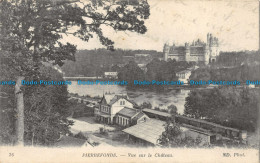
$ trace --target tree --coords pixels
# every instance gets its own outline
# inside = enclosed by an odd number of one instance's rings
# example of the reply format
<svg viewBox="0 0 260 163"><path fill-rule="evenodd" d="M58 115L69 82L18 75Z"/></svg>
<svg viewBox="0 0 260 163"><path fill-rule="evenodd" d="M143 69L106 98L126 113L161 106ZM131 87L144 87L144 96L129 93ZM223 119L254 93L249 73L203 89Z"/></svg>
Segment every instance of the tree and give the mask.
<svg viewBox="0 0 260 163"><path fill-rule="evenodd" d="M71 115L72 112L68 104L68 93L66 85L32 85L24 87L25 111L25 134L24 141L27 145L40 146L47 145L51 145L60 138L60 135L65 135L69 133L69 126L74 123L66 118ZM46 81L58 81L63 82L62 74L50 67L41 66L39 70L41 75L39 79Z"/></svg>
<svg viewBox="0 0 260 163"><path fill-rule="evenodd" d="M159 143L164 146L167 147L175 147L173 146L177 147L180 144L181 140L181 134L182 132L179 124L175 123L175 121L168 121L165 126L165 131L164 131L159 139Z"/></svg>
<svg viewBox="0 0 260 163"><path fill-rule="evenodd" d="M150 102L144 102L140 105L141 109L152 109L152 106Z"/></svg>
<svg viewBox="0 0 260 163"><path fill-rule="evenodd" d="M225 87L215 89L195 90L191 91L189 95L186 98L184 114L190 117L201 119L205 119L209 121L223 125L249 131L255 131L257 122L257 107L259 95L260 95L259 90L255 89L241 88L239 89L225 86Z"/></svg>
<svg viewBox="0 0 260 163"><path fill-rule="evenodd" d="M135 4L130 4L124 1L90 1L86 4L78 0L17 0L1 0L0 6L1 34L1 52L6 61L6 64L13 67L11 72L16 76L17 83L23 79L27 79L33 76L40 76L39 68L43 62L47 62L61 66L66 59L74 60L74 55L76 51L76 46L69 43L62 43L61 39L65 35L72 35L78 37L86 42L95 35L98 37L100 42L109 49L113 50L113 46L114 42L108 38L103 33L102 28L108 27L118 31L130 31L143 34L147 30L144 24L144 20L149 18L149 6L147 2L142 0ZM24 136L24 112L23 91L18 84L15 91L17 98L17 112L19 116L16 127L17 131L17 144L23 145Z"/></svg>
<svg viewBox="0 0 260 163"><path fill-rule="evenodd" d="M177 107L175 105L171 104L171 105L166 108L168 108L168 112L171 114L177 114Z"/></svg>
<svg viewBox="0 0 260 163"><path fill-rule="evenodd" d="M81 130L80 132L73 136L76 138L87 140L88 140L88 137L85 136L83 132L82 134Z"/></svg>
<svg viewBox="0 0 260 163"><path fill-rule="evenodd" d="M128 82L128 86L133 87L134 85L134 80L143 81L144 79L144 73L140 67L133 61L130 61L129 63L122 68L118 74L119 81L120 80L124 80Z"/></svg>
<svg viewBox="0 0 260 163"><path fill-rule="evenodd" d="M165 125L165 130L162 134L158 140L159 144L160 144L164 147L197 147L201 146L202 139L199 137L195 138L195 139L189 136L184 135L182 130L180 124L176 123L175 121L174 114L167 122Z"/></svg>
<svg viewBox="0 0 260 163"><path fill-rule="evenodd" d="M160 80L173 81L178 79L178 77L176 75L177 72L180 71L184 70L194 65L193 63L189 63L185 61L180 61L178 62L174 60L165 61L161 61L156 58L157 59L153 59L148 65L147 63L147 71L146 76L147 80L153 80L162 81Z"/></svg>

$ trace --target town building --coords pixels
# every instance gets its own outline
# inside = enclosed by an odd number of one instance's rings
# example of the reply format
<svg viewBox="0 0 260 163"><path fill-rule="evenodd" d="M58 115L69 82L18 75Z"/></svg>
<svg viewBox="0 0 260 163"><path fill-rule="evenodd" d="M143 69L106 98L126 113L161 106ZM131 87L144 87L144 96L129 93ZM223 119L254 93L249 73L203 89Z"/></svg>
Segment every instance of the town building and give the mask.
<svg viewBox="0 0 260 163"><path fill-rule="evenodd" d="M147 72L147 69L146 64L138 64L138 67L145 72Z"/></svg>
<svg viewBox="0 0 260 163"><path fill-rule="evenodd" d="M170 46L169 44L165 44L163 50L163 57L166 62L170 59L174 59L177 61L183 61L201 63L207 64L213 62L215 62L219 53L219 45L218 38L214 37L210 34L208 32L207 37L207 42L205 43L198 39L197 41L193 41L193 42L190 46L190 44L186 42L184 46L177 46L174 44Z"/></svg>
<svg viewBox="0 0 260 163"><path fill-rule="evenodd" d="M116 124L117 124L121 126L127 127L138 124L144 122L150 118L140 110L139 109L131 108L124 107L124 108L117 113L116 118Z"/></svg>
<svg viewBox="0 0 260 163"><path fill-rule="evenodd" d="M149 54L135 54L135 58L142 57L151 58L151 55Z"/></svg>
<svg viewBox="0 0 260 163"><path fill-rule="evenodd" d="M124 94L116 94L118 95L112 94L105 94L101 100L99 104L99 110L95 110L95 115L98 121L108 124L117 124L121 126L130 126L134 124L136 124L146 118L148 118L141 110L134 108L137 106L134 102L130 100L128 96Z"/></svg>
<svg viewBox="0 0 260 163"><path fill-rule="evenodd" d="M184 71L177 72L176 75L178 77L178 81L179 80L186 84L189 82L189 78L191 75L191 70L182 70Z"/></svg>
<svg viewBox="0 0 260 163"><path fill-rule="evenodd" d="M247 132L243 130L237 130L239 129L223 126L212 122L204 121L206 120L192 118L185 116L177 114L175 116L175 121L178 123L185 125L192 126L198 130L201 130L210 132L215 133L224 137L231 138L233 139L234 138L238 140L240 139L245 140L247 139ZM151 118L157 118L161 120L165 120L171 117L172 115L168 113L163 112L151 109L143 109L142 111Z"/></svg>
<svg viewBox="0 0 260 163"><path fill-rule="evenodd" d="M118 76L118 72L104 72L104 78L115 79L119 78L118 77L117 74Z"/></svg>
<svg viewBox="0 0 260 163"><path fill-rule="evenodd" d="M161 120L153 119L155 118L150 118L150 119L144 122L130 127L123 130L123 132L127 133L128 135L128 139L130 139L136 143L145 146L160 146L160 142L159 139L164 131L165 131L165 126L166 122ZM207 132L199 131L194 129L190 129L186 127L181 126L180 128L182 131L180 138L183 139L186 137L191 137L192 139L201 138L201 145L208 144L210 144L212 138L213 140L214 138L214 134Z"/></svg>

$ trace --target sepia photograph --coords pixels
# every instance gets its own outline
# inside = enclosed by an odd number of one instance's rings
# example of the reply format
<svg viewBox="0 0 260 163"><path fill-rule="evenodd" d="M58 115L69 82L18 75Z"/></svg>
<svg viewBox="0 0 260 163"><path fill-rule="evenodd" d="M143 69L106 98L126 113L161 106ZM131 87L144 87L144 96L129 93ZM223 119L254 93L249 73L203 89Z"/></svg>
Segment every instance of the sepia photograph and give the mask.
<svg viewBox="0 0 260 163"><path fill-rule="evenodd" d="M213 162L246 162L259 163L260 109L260 31L259 25L260 17L259 0L0 0L0 162L63 162Z"/></svg>

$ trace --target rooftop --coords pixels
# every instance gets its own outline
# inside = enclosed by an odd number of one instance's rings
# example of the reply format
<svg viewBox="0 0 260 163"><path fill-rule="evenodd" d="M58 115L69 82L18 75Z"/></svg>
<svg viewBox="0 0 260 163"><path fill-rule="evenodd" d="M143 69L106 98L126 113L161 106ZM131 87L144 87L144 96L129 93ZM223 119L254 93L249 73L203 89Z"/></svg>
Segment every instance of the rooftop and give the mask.
<svg viewBox="0 0 260 163"><path fill-rule="evenodd" d="M147 112L155 114L162 116L169 117L170 117L172 116L168 113L159 111L152 109L143 109L144 112Z"/></svg>
<svg viewBox="0 0 260 163"><path fill-rule="evenodd" d="M185 46L175 46L170 48L170 52L168 53L173 54L184 55L185 53Z"/></svg>
<svg viewBox="0 0 260 163"><path fill-rule="evenodd" d="M146 141L151 143L155 145L158 144L158 140L162 134L165 130L165 126L166 122L164 121L159 120L151 118L145 122L141 123L138 124L125 129L122 131L128 134L132 135L138 138ZM189 133L197 133L209 136L215 135L206 130L195 128L192 126L180 126L180 128L184 135L189 135Z"/></svg>
<svg viewBox="0 0 260 163"><path fill-rule="evenodd" d="M190 73L192 71L190 70L183 70L178 72L177 73L177 74L184 73Z"/></svg>
<svg viewBox="0 0 260 163"><path fill-rule="evenodd" d="M204 49L206 48L202 47L190 47L190 55L197 54L204 55Z"/></svg>
<svg viewBox="0 0 260 163"><path fill-rule="evenodd" d="M142 113L144 112L140 112L133 118L136 120L137 120L146 114Z"/></svg>
<svg viewBox="0 0 260 163"><path fill-rule="evenodd" d="M224 126L211 122L206 121L204 120L192 118L181 115L176 115L176 117L179 117L184 119L191 120L197 122L203 123L217 127L218 127L231 130L239 132L238 131L240 130L233 128ZM144 112L152 113L155 114L166 117L171 117L171 114L155 110L151 109L143 109Z"/></svg>
<svg viewBox="0 0 260 163"><path fill-rule="evenodd" d="M125 107L124 108L120 110L117 114L118 114L131 118L138 114L139 110L131 108Z"/></svg>
<svg viewBox="0 0 260 163"><path fill-rule="evenodd" d="M152 55L148 54L135 54L135 57L150 57Z"/></svg>
<svg viewBox="0 0 260 163"><path fill-rule="evenodd" d="M137 104L128 98L127 94L105 94L103 98L102 97L101 102L104 98L105 99L107 104L110 105L112 105L120 99L122 98L126 100L134 105L138 105Z"/></svg>
<svg viewBox="0 0 260 163"><path fill-rule="evenodd" d="M153 144L157 144L157 141L165 130L164 126L165 122L160 120L152 119L150 119L145 122L141 123L138 124L125 129L122 131L128 134L132 135L136 137L144 140Z"/></svg>

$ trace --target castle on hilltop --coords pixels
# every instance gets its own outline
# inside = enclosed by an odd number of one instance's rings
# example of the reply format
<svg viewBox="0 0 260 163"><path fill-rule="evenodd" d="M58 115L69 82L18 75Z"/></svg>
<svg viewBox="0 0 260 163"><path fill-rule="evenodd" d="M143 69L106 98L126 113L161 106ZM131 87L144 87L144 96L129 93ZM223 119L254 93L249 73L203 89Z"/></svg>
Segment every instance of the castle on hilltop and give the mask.
<svg viewBox="0 0 260 163"><path fill-rule="evenodd" d="M174 44L171 46L166 43L164 46L163 53L163 59L166 61L170 59L174 59L177 61L197 62L202 62L206 64L213 62L215 62L217 57L219 54L219 45L218 38L214 37L210 34L208 32L207 37L207 43L205 43L198 39L197 41L193 41L193 42L190 46L190 44L186 42L184 46L177 46Z"/></svg>

